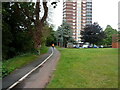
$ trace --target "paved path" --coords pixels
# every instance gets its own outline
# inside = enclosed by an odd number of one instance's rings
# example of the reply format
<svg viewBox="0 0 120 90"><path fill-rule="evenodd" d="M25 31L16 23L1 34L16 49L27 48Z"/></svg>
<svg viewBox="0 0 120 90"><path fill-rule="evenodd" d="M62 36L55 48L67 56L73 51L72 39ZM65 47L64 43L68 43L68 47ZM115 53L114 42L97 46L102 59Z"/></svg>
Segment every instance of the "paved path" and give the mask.
<svg viewBox="0 0 120 90"><path fill-rule="evenodd" d="M55 66L56 66L58 59L59 61L60 53L55 49L54 48L54 53L52 57L45 63L44 64L43 66L39 68L31 74L24 80L19 84L18 85L14 87L14 89L17 88L44 88L50 79L50 75L51 76L53 71L55 70ZM15 72L8 76L3 79L3 88L7 88L23 76L36 66L39 64L47 57L51 54L51 48L48 53L43 55L42 56L41 58L34 62L22 68L15 71Z"/></svg>
<svg viewBox="0 0 120 90"><path fill-rule="evenodd" d="M59 59L60 55L60 53L55 49L54 48L54 53L52 57L41 67L39 68L30 75L23 81L14 88L14 89L17 88L45 88L46 84L47 85L51 78L50 78L52 74L56 67L56 65Z"/></svg>
<svg viewBox="0 0 120 90"><path fill-rule="evenodd" d="M26 66L16 70L14 72L2 79L2 88L8 88L10 86L22 77L26 74L31 70L41 63L44 59L48 57L52 52L51 48L50 48L47 54L44 54L39 57L41 58L39 58L35 61L27 65Z"/></svg>

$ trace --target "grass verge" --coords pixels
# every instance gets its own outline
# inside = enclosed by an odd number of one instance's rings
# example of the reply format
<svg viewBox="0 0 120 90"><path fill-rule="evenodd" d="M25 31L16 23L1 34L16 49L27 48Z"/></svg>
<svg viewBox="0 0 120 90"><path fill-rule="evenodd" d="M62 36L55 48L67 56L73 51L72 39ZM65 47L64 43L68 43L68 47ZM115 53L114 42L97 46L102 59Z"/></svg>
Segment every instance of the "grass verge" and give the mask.
<svg viewBox="0 0 120 90"><path fill-rule="evenodd" d="M43 46L40 48L40 54L43 54L48 52L49 47Z"/></svg>
<svg viewBox="0 0 120 90"><path fill-rule="evenodd" d="M118 88L118 49L109 48L105 48L101 49L102 48L96 49L93 48L89 49L64 49L60 48L58 49L61 53L61 57L57 66L57 68L55 72L54 73L53 78L49 84L48 84L47 88Z"/></svg>
<svg viewBox="0 0 120 90"><path fill-rule="evenodd" d="M32 53L28 53L23 55L17 56L15 57L2 62L2 77L5 77L6 76L15 70L24 66L36 60L39 56L40 55L30 54ZM44 47L46 46L42 47L40 50L41 52L40 53L42 54L47 53L48 49L48 47Z"/></svg>

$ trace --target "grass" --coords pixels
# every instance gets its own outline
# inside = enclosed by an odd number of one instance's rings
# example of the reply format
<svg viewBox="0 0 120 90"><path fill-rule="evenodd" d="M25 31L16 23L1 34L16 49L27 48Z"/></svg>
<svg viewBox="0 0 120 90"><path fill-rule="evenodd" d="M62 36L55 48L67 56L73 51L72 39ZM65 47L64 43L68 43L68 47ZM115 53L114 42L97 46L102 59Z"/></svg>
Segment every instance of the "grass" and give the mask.
<svg viewBox="0 0 120 90"><path fill-rule="evenodd" d="M40 50L41 55L42 54L47 53L47 52L49 48L45 46L42 46Z"/></svg>
<svg viewBox="0 0 120 90"><path fill-rule="evenodd" d="M2 64L2 77L5 77L6 76L15 70L24 66L34 61L39 57L41 57L39 55L31 54L32 53L28 53L23 55L17 56L15 57L4 61ZM48 49L48 47L42 47L41 52L41 54L47 53Z"/></svg>
<svg viewBox="0 0 120 90"><path fill-rule="evenodd" d="M93 49L95 48L87 49L64 49L60 48L58 49L61 53L61 57L59 63L58 63L56 71L54 73L53 77L51 81L48 85L47 88L117 88L118 86L118 50L116 49L109 48L105 48Z"/></svg>

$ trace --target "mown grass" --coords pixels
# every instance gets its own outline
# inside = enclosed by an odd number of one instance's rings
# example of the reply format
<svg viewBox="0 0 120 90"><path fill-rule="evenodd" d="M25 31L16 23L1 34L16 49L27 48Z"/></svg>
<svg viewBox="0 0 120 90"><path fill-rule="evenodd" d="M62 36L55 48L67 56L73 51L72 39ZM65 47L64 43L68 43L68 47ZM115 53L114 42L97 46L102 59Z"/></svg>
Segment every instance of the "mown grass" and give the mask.
<svg viewBox="0 0 120 90"><path fill-rule="evenodd" d="M34 61L39 57L41 56L30 53L26 53L26 54L14 57L14 58L9 59L2 62L2 77L5 77L6 76L15 70L24 66ZM40 54L42 54L47 53L48 49L48 47L41 47L43 48L39 50L41 51Z"/></svg>
<svg viewBox="0 0 120 90"><path fill-rule="evenodd" d="M40 54L42 54L47 53L47 52L49 48L50 47L42 46L40 50Z"/></svg>
<svg viewBox="0 0 120 90"><path fill-rule="evenodd" d="M47 88L117 88L118 86L118 51L119 50L110 48L106 48L100 49L102 48L96 49L92 49L94 48L88 49L62 49L61 48L57 49L61 52L61 57L59 63L58 63L56 71L54 73L53 78L49 84L48 84Z"/></svg>

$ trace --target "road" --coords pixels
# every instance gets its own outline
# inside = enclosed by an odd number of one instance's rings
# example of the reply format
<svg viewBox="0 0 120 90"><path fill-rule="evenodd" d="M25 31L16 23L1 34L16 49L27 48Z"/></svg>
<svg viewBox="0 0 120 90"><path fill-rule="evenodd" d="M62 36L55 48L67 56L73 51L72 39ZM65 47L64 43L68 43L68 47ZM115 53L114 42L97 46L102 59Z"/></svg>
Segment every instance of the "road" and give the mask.
<svg viewBox="0 0 120 90"><path fill-rule="evenodd" d="M24 80L13 88L13 89L20 88L45 88L49 81L50 81L53 71L57 70L56 69L56 66L58 61L60 57L60 54L58 50L54 49L54 53L52 57L45 63L44 63L42 67L39 68L31 74Z"/></svg>

